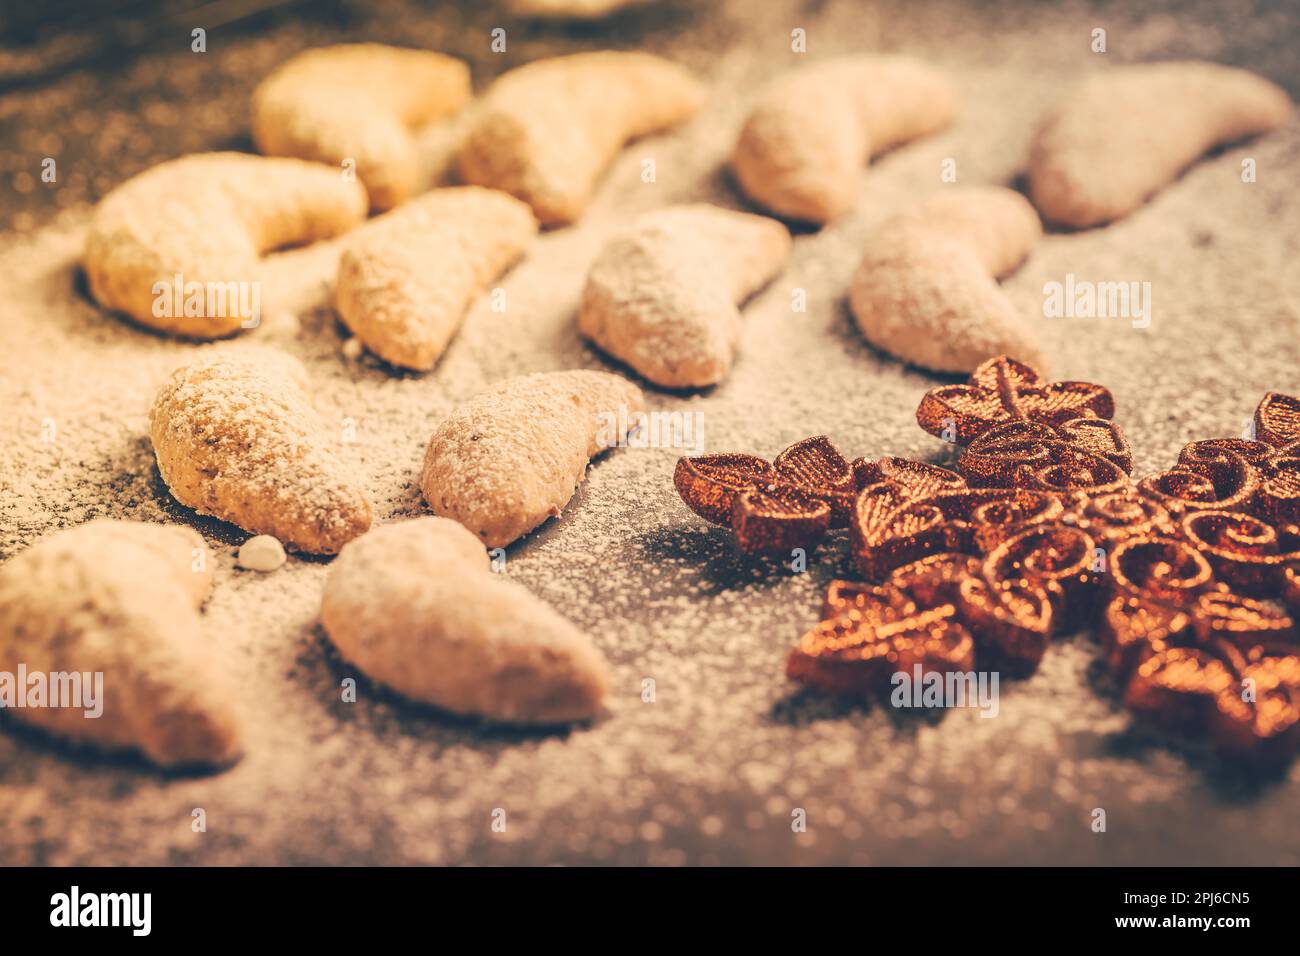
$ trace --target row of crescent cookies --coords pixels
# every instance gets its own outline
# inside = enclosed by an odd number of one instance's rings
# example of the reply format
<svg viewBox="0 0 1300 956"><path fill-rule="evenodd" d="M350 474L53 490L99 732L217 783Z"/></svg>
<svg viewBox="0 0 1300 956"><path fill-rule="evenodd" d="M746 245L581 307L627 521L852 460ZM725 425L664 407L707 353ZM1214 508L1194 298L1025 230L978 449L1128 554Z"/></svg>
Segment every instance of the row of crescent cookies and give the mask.
<svg viewBox="0 0 1300 956"><path fill-rule="evenodd" d="M358 44L310 51L283 65L255 94L254 133L260 149L285 159L214 153L164 163L120 186L98 206L86 241L85 266L96 300L145 324L191 338L218 338L239 329L231 315L155 315L153 287L177 274L202 282L245 279L268 250L354 231L343 243L336 293L339 315L371 350L395 366L432 369L476 296L522 254L538 228L576 220L604 170L627 141L681 124L703 103L702 85L677 65L641 53L594 53L537 62L504 75L470 110L455 168L466 185L417 195L415 128L460 109L470 96L465 66L438 54ZM173 374L151 411L151 435L162 477L181 503L308 553L339 554L324 589L321 621L342 654L376 680L411 698L451 711L513 722L550 723L587 719L600 712L609 683L603 659L587 637L524 589L489 572L483 546L503 547L560 512L595 454L623 436L602 435L602 415L621 407L632 418L646 406L640 389L620 376L592 371L545 373L507 381L470 401L439 426L428 446L420 485L436 516L376 527L363 485L346 472L311 405L301 364L269 348L227 348L208 353ZM0 665L12 658L50 670L112 670L119 698L100 721L73 720L57 710L15 712L73 739L140 750L159 763L229 765L241 750L237 697L219 690L201 640L198 613L211 581L201 539L188 529L94 521L43 540L0 569ZM792 244L785 225L765 217L694 204L653 211L610 240L591 267L578 321L587 337L658 386L705 387L726 377L740 338L739 304L778 274ZM1041 129L1031 162L1031 192L1046 217L1077 227L1107 221L1137 206L1211 145L1276 126L1290 114L1286 95L1247 73L1206 64L1170 64L1110 71L1069 97ZM1042 231L1032 206L1008 189L948 190L888 224L873 238L850 295L859 327L874 344L925 367L957 372L1001 351L1041 359L1028 331L999 292L995 278L1017 267ZM823 223L852 207L862 166L873 154L945 127L957 112L952 87L939 73L907 57L862 56L811 66L775 80L743 127L731 164L752 200L784 218ZM1119 178L1106 164L1167 111L1172 97L1181 105L1179 134L1152 142ZM71 571L87 586L54 602L49 590ZM1133 115L1116 118L1116 86Z"/></svg>
<svg viewBox="0 0 1300 956"><path fill-rule="evenodd" d="M240 330L241 315L157 314L155 284L179 274L199 283L249 278L266 251L347 233L334 295L340 317L367 348L395 367L433 369L477 294L522 256L538 227L566 225L580 218L600 177L626 142L686 123L704 103L705 87L681 66L638 52L596 52L538 61L508 72L472 103L466 65L441 54L358 43L310 50L288 61L261 83L253 97L253 135L261 152L305 163L226 153L185 157L148 170L115 190L97 208L84 253L90 288L100 304L167 332L197 339L221 338ZM1028 162L1029 193L1043 218L1076 229L1102 224L1131 212L1209 148L1279 127L1292 113L1287 93L1245 70L1187 61L1101 71L1066 96L1040 125ZM592 266L579 315L580 328L595 344L658 386L692 389L717 384L731 369L740 334L737 305L779 273L792 243L787 230L776 220L696 204L652 211L611 238ZM993 354L1011 354L1045 365L1031 326L1002 299L994 280L1019 266L1042 233L1038 215L1025 199L1004 187L950 187L882 226L870 241L849 296L858 326L874 345L914 364L940 372L967 373ZM778 76L759 96L730 157L735 179L751 200L783 219L822 225L853 208L869 157L948 127L958 113L956 89L942 73L908 56L862 55L822 62ZM417 129L458 114L464 127L452 165L463 186L415 194L422 181ZM385 214L363 223L367 209Z"/></svg>

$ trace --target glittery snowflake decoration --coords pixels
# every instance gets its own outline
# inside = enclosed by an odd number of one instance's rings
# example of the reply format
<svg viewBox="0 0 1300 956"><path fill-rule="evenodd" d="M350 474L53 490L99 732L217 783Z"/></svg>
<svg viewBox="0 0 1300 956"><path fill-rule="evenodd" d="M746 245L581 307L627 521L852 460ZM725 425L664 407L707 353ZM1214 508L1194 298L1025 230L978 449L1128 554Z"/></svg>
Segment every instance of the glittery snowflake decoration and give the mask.
<svg viewBox="0 0 1300 956"><path fill-rule="evenodd" d="M746 454L681 459L674 480L683 500L700 516L731 529L743 550L753 552L814 545L832 528L847 526L854 564L863 580L832 582L818 623L804 635L788 660L787 674L810 687L837 693L871 693L887 688L896 671L965 672L976 667L1026 673L1038 666L1052 635L1094 626L1129 707L1141 716L1179 728L1206 732L1223 751L1267 762L1287 758L1300 736L1300 399L1268 394L1255 412L1255 439L1217 439L1189 444L1174 468L1133 483L1131 450L1113 416L1114 399L1105 387L1083 382L1044 382L1035 369L1001 356L979 367L967 384L937 387L926 394L916 414L924 429L964 447L953 470L897 458L848 461L826 437L809 438L768 461Z"/></svg>

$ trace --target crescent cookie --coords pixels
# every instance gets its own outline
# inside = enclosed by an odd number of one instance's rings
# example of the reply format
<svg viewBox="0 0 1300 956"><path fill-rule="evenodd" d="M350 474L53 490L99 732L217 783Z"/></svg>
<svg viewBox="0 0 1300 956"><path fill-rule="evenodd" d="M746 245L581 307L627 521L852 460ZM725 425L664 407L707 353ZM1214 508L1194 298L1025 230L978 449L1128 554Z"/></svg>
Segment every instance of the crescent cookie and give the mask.
<svg viewBox="0 0 1300 956"><path fill-rule="evenodd" d="M351 162L368 192L372 209L388 210L417 192L420 165L413 130L458 111L470 99L470 73L465 63L442 54L362 42L309 49L288 60L259 84L252 98L252 133L259 152L273 156L291 156L337 166Z"/></svg>
<svg viewBox="0 0 1300 956"><path fill-rule="evenodd" d="M454 411L432 434L426 453L420 487L433 513L459 521L489 547L505 546L560 513L583 478L590 458L621 440L617 430L645 409L641 389L620 376L598 371L581 370L533 374L511 379L480 394Z"/></svg>
<svg viewBox="0 0 1300 956"><path fill-rule="evenodd" d="M1018 193L1001 187L968 187L946 189L912 211L887 222L870 239L850 289L850 308L861 333L875 346L916 365L942 372L969 372L994 355L1015 354L1037 368L1045 366L1036 335L1000 289L996 280L1019 267L1041 236L1041 225L1031 204Z"/></svg>
<svg viewBox="0 0 1300 956"><path fill-rule="evenodd" d="M178 369L159 392L151 411L150 433L161 476L177 500L196 511L233 523L251 533L273 535L288 549L330 555L371 526L371 505L362 487L344 466L308 398L306 372L295 358L263 346L236 349L227 347Z"/></svg>
<svg viewBox="0 0 1300 956"><path fill-rule="evenodd" d="M206 644L198 612L212 585L211 559L200 536L188 528L102 519L51 534L0 566L0 673L40 675L65 694L76 680L82 700L5 708L9 715L77 744L138 751L160 766L204 765L221 766L235 762L241 754L241 723L234 706L232 688Z"/></svg>
<svg viewBox="0 0 1300 956"><path fill-rule="evenodd" d="M528 205L508 194L475 186L433 190L366 224L349 240L340 261L336 287L336 306L341 319L371 351L393 365L418 370L431 369L456 333L474 297L520 257L539 227Z"/></svg>
<svg viewBox="0 0 1300 956"><path fill-rule="evenodd" d="M597 181L624 145L632 140L679 125L691 117L703 103L703 87L684 67L645 53L604 51L540 60L508 72L495 82L475 108L456 162L462 181L503 190L529 203L544 226L575 221L585 209Z"/></svg>
<svg viewBox="0 0 1300 956"><path fill-rule="evenodd" d="M492 572L482 542L457 522L437 517L422 517L380 526L345 546L332 565L322 593L321 622L342 655L375 680L410 698L456 713L521 724L557 724L590 718L599 711L609 684L604 660L584 633L520 585Z"/></svg>
<svg viewBox="0 0 1300 956"><path fill-rule="evenodd" d="M1173 62L1115 68L1089 78L1061 100L1046 118L1032 143L1029 164L1029 189L1035 204L1046 220L1072 227L1089 227L1115 220L1134 210L1170 182L1185 168L1211 148L1277 129L1289 119L1293 110L1289 96L1279 87L1247 71L1205 62Z"/></svg>
<svg viewBox="0 0 1300 956"><path fill-rule="evenodd" d="M780 217L822 224L846 212L856 201L863 166L876 154L947 127L957 114L957 96L950 81L924 62L904 56L859 55L840 58L782 73L765 89L743 128L730 161L738 182L749 197Z"/></svg>
<svg viewBox="0 0 1300 956"><path fill-rule="evenodd" d="M364 186L346 180L338 169L296 159L268 158L236 153L211 153L185 157L155 166L115 188L94 208L82 260L93 297L103 307L122 312L148 327L194 339L215 339L258 324L260 308L259 256L274 249L331 238L364 221L368 205Z"/></svg>
<svg viewBox="0 0 1300 956"><path fill-rule="evenodd" d="M658 385L676 388L709 386L722 380L731 369L741 337L742 323L738 305L769 282L780 270L792 246L788 229L776 220L701 204L665 208L644 215L600 251L589 272L579 311L579 329L606 352Z"/></svg>

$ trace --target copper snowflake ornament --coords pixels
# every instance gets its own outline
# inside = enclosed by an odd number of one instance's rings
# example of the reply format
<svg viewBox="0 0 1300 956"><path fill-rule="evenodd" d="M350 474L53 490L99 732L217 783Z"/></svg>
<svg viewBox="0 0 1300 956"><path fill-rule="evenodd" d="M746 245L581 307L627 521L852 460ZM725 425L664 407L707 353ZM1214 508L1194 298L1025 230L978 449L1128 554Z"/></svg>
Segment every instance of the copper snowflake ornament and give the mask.
<svg viewBox="0 0 1300 956"><path fill-rule="evenodd" d="M769 462L749 455L717 455L679 461L675 481L683 500L702 518L730 527L745 552L816 544L831 527L846 527L859 581L833 581L818 622L788 657L787 675L811 687L835 693L871 693L886 689L896 671L965 672L976 666L1026 672L1037 666L1052 635L1094 625L1130 709L1159 723L1203 732L1223 751L1259 760L1286 758L1300 742L1300 419L1300 399L1272 392L1258 405L1253 439L1214 439L1186 445L1173 469L1133 482L1130 444L1112 417L1115 403L1107 388L1086 382L1045 382L1034 369L1006 356L985 362L964 385L941 386L926 393L916 415L923 429L963 447L953 470L897 458L848 461L826 437L807 438Z"/></svg>

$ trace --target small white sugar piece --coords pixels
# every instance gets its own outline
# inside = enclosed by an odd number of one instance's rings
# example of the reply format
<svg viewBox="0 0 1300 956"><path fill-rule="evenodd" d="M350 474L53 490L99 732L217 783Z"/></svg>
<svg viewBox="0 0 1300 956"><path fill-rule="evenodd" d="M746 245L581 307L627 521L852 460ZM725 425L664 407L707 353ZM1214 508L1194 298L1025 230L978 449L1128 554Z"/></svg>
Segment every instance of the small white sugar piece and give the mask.
<svg viewBox="0 0 1300 956"><path fill-rule="evenodd" d="M364 347L360 338L354 336L346 340L343 344L341 350L345 358L354 361L359 359L363 352Z"/></svg>
<svg viewBox="0 0 1300 956"><path fill-rule="evenodd" d="M286 562L285 550L278 539L270 535L258 535L249 539L240 547L237 558L237 565L243 568L263 572L274 571Z"/></svg>

